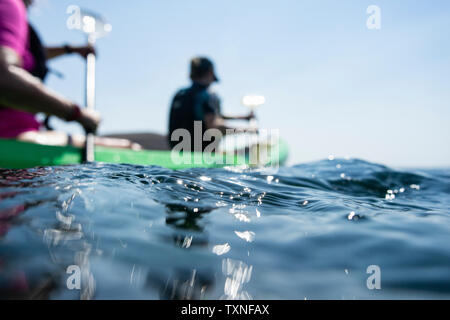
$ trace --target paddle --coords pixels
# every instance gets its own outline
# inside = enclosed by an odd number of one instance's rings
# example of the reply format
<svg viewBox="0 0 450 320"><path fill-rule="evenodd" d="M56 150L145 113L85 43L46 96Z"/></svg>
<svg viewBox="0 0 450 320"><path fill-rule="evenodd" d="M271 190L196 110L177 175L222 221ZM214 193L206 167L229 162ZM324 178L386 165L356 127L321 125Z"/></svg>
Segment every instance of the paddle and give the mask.
<svg viewBox="0 0 450 320"><path fill-rule="evenodd" d="M95 106L95 71L96 59L95 54L91 53L86 57L86 64L85 101L85 105L87 109L94 110ZM86 131L86 136L84 158L84 162L95 162L94 146L94 142L95 138L94 136L95 132L93 133ZM88 45L94 46L95 42L95 38L91 37L88 37Z"/></svg>
<svg viewBox="0 0 450 320"><path fill-rule="evenodd" d="M254 118L250 120L249 125L250 128L256 130L256 134L251 136L248 146L251 149L256 147L256 159L259 164L259 155L260 139L261 137L259 129L258 121L256 117L256 108L257 108L265 103L265 97L261 95L247 95L242 98L242 103L245 107L249 108L252 113L254 114Z"/></svg>
<svg viewBox="0 0 450 320"><path fill-rule="evenodd" d="M242 100L242 104L251 110L251 111L255 116L254 118L250 120L249 125L251 128L258 129L258 123L255 112L256 108L260 106L265 103L265 97L260 95L245 95Z"/></svg>
<svg viewBox="0 0 450 320"><path fill-rule="evenodd" d="M86 35L88 45L94 47L96 40L108 34L112 29L111 25L98 15L88 11L80 9L78 6L72 6L68 8L68 13L73 13L67 22L67 24L69 29L73 29L81 31ZM86 71L85 94L85 105L87 109L93 110L95 107L95 73L96 59L95 54L91 53L86 57ZM94 136L95 132L86 132L86 137L85 148L83 154L83 158L84 162L91 162L95 161L94 146Z"/></svg>

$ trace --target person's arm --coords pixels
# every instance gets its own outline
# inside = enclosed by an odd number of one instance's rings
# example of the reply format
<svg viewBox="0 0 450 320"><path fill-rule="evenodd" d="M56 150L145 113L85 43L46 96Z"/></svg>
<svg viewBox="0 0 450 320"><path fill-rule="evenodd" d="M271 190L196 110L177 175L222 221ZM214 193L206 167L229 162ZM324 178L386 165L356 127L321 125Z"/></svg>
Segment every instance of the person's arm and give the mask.
<svg viewBox="0 0 450 320"><path fill-rule="evenodd" d="M231 132L234 133L249 132L256 130L252 128L238 128L230 127L225 124L225 120L231 119L231 117L224 117L220 115L220 100L217 95L211 93L209 97L202 106L204 115L203 118L205 125L206 129L217 129L224 135ZM248 116L254 117L253 112Z"/></svg>
<svg viewBox="0 0 450 320"><path fill-rule="evenodd" d="M66 46L47 47L45 48L46 52L46 56L47 60L49 60L63 55L75 53L78 54L84 58L86 58L88 54L93 53L95 54L95 51L94 47L90 46L76 46L64 45Z"/></svg>
<svg viewBox="0 0 450 320"><path fill-rule="evenodd" d="M95 131L99 123L99 116L82 108L78 113L75 104L45 87L42 82L20 67L21 60L14 50L0 45L0 104L5 105L11 108L22 110L34 113L41 112L59 117L66 120L73 118L83 126L87 131Z"/></svg>
<svg viewBox="0 0 450 320"><path fill-rule="evenodd" d="M205 125L206 129L218 129L223 135L230 134L234 134L246 132L247 133L254 133L258 132L258 129L250 127L246 127L240 128L230 127L226 126L223 118L213 113L209 113L204 116Z"/></svg>
<svg viewBox="0 0 450 320"><path fill-rule="evenodd" d="M226 126L222 118L213 113L209 113L204 116L205 125L206 129L216 129L220 130L222 134L226 134L227 129L233 129L233 128Z"/></svg>

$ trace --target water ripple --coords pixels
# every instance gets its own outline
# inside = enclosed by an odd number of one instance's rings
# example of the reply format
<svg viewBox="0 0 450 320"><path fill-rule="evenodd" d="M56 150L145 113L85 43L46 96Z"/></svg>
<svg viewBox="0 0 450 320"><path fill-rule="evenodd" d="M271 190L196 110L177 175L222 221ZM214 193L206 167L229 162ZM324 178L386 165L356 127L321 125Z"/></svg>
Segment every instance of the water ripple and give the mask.
<svg viewBox="0 0 450 320"><path fill-rule="evenodd" d="M239 168L172 170L148 166L98 164L22 170L0 170L0 297L85 299L102 298L174 299L237 299L370 298L450 298L450 216L450 170L425 170L401 171L356 159L331 159L272 170ZM382 289L373 291L366 288L367 268L371 265L379 265L382 273ZM81 272L80 290L69 290L67 284L70 266L77 266Z"/></svg>

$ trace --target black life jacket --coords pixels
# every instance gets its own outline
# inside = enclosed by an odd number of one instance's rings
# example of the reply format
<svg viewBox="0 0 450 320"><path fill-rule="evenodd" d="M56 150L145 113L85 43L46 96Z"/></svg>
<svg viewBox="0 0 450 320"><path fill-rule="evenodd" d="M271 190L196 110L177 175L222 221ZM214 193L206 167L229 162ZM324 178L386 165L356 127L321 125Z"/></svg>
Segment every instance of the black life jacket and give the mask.
<svg viewBox="0 0 450 320"><path fill-rule="evenodd" d="M203 151L207 146L211 144L211 141L204 141L203 137L207 129L204 118L206 113L211 113L220 114L220 101L217 95L208 91L207 87L194 83L191 87L180 90L176 94L172 101L169 116L169 128L168 141L171 148L177 145L180 141L172 141L172 133L178 129L185 129L190 133L191 143L191 151ZM195 121L202 121L201 135L200 137L196 137L195 133ZM196 146L195 139L200 139L202 145Z"/></svg>
<svg viewBox="0 0 450 320"><path fill-rule="evenodd" d="M44 81L47 75L49 70L47 66L47 62L45 49L37 33L33 27L29 23L29 49L34 59L35 64L33 70L31 70L31 74L40 79Z"/></svg>
<svg viewBox="0 0 450 320"><path fill-rule="evenodd" d="M28 23L29 35L29 50L33 57L34 61L34 66L30 73L34 76L40 79L44 82L49 70L47 66L47 61L46 52L44 47L37 33L33 27ZM43 123L47 130L53 130L53 129L49 122L51 117L47 115Z"/></svg>

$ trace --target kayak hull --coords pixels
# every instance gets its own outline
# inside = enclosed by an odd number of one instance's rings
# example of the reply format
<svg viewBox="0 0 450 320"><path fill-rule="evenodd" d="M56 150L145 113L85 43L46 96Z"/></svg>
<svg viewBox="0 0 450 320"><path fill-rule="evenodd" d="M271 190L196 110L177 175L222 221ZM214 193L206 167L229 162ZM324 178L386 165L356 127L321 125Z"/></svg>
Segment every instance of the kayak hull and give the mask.
<svg viewBox="0 0 450 320"><path fill-rule="evenodd" d="M250 161L248 153L238 154L222 154L186 153L175 158L171 151L153 150L142 150L136 151L132 150L101 147L95 147L95 158L97 162L140 165L153 165L160 166L172 169L180 169L196 167L217 167L251 165L255 165L254 158ZM7 139L0 139L0 168L14 169L18 169L47 166L52 166L78 164L82 163L82 149L69 146L53 146L43 145ZM264 160L256 165L274 166L283 164L287 160L288 150L286 143L280 140L277 146L265 155Z"/></svg>

